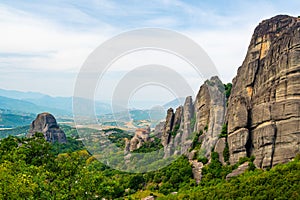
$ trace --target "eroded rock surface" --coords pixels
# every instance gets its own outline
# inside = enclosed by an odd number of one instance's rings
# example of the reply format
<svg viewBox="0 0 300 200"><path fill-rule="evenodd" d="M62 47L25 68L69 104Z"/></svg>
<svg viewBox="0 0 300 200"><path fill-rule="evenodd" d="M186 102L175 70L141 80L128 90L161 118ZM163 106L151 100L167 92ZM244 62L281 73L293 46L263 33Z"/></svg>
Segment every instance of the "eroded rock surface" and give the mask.
<svg viewBox="0 0 300 200"><path fill-rule="evenodd" d="M234 170L226 176L226 180L228 180L233 177L237 176L245 172L248 168L249 162L244 162L246 163L241 164L238 168Z"/></svg>
<svg viewBox="0 0 300 200"><path fill-rule="evenodd" d="M300 152L300 19L284 15L280 15L267 20L262 21L255 30L250 43L246 57L242 65L238 70L237 76L233 80L233 85L231 94L228 105L227 117L229 134L228 139L230 154L230 163L235 165L241 157L255 155L255 161L254 162L257 167L264 168L271 167L279 163L283 163L292 159L296 154Z"/></svg>
<svg viewBox="0 0 300 200"><path fill-rule="evenodd" d="M201 137L202 143L201 148L205 153L205 157L210 157L211 150L215 145L218 139L221 132L225 117L226 105L226 98L224 92L224 86L218 77L215 76L208 80L202 85L198 94L195 101L195 123L194 130L196 133L201 132L204 134Z"/></svg>
<svg viewBox="0 0 300 200"><path fill-rule="evenodd" d="M62 143L66 143L67 141L65 133L60 129L58 125L54 116L49 113L40 113L42 114L38 114L36 118L32 123L30 127L29 134L28 132L27 137L32 137L35 133L40 132L38 133L43 133L46 141L54 143L55 142Z"/></svg>
<svg viewBox="0 0 300 200"><path fill-rule="evenodd" d="M226 140L225 138L222 138L218 139L215 146L214 151L218 153L219 157L219 161L223 164L221 165L226 165L226 163L224 159L223 153L226 146Z"/></svg>
<svg viewBox="0 0 300 200"><path fill-rule="evenodd" d="M140 148L145 142L149 142L150 140L150 135L149 137L150 132L150 128L149 126L145 128L146 129L142 128L136 129L134 137L130 140L126 139L125 142L125 152L130 152Z"/></svg>
<svg viewBox="0 0 300 200"><path fill-rule="evenodd" d="M208 80L202 85L194 103L191 96L187 97L183 106L178 107L174 114L172 107L168 110L165 124L161 139L163 145L165 149L165 157L182 154L187 155L188 151L191 147L195 136L201 132L202 133L201 140L202 144L201 149L205 152L205 156L209 157L212 149L215 145L221 132L222 126L224 122L226 106L226 101L224 93L224 86L218 77L213 77L209 80Z"/></svg>

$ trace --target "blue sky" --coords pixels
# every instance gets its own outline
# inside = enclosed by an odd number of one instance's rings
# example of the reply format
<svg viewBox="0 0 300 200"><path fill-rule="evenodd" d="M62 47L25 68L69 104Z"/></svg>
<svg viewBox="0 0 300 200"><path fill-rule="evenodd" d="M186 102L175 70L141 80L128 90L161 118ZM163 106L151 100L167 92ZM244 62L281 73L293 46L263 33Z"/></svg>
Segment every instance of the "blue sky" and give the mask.
<svg viewBox="0 0 300 200"><path fill-rule="evenodd" d="M133 29L147 27L165 28L177 31L186 35L203 47L214 62L224 83L231 81L243 60L255 26L262 20L279 14L300 15L300 0L278 1L267 0L263 1L248 0L242 1L233 0L223 1L196 1L162 0L144 1L140 0L124 1L95 0L87 1L49 1L23 1L9 0L11 1L0 1L0 88L27 91L37 91L56 96L71 96L76 76L83 62L92 51L104 41L117 34ZM201 81L190 79L195 91L199 88Z"/></svg>

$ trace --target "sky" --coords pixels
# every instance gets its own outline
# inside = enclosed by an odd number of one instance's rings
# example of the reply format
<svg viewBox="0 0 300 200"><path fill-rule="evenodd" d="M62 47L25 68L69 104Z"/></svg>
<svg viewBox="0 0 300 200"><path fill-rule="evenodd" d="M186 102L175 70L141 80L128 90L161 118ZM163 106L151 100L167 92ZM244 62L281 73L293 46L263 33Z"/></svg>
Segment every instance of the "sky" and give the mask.
<svg viewBox="0 0 300 200"><path fill-rule="evenodd" d="M223 82L230 82L236 74L237 69L243 62L254 28L263 20L279 14L286 14L299 17L300 0L276 1L266 0L262 1L248 0L241 1L235 0L219 1L207 0L199 1L163 0L142 1L132 0L117 1L111 0L71 1L47 0L43 1L1 0L0 6L0 88L12 90L40 92L54 96L72 96L77 75L88 56L101 44L112 37L130 30L148 27L162 28L176 31L187 36L199 44L213 61ZM99 99L107 100L111 98L111 92L122 76L134 66L151 63L153 61L175 67L180 64L181 68L178 72L183 75L196 93L203 81L196 77L186 64L169 55L149 51L140 54L130 55L117 61L101 82L102 90ZM172 94L162 88L150 89L135 91L134 96L141 101L147 99L154 101L158 91L166 94L161 96L159 100L172 100Z"/></svg>

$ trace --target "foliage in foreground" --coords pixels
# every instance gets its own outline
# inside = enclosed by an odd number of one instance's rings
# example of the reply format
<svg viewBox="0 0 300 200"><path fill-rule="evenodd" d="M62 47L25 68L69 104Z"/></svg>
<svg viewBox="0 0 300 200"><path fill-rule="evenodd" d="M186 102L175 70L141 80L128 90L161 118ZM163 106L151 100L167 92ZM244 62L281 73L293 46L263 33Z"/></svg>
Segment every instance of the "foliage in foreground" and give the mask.
<svg viewBox="0 0 300 200"><path fill-rule="evenodd" d="M167 194L171 191L178 190L182 183L190 182L192 173L191 168L186 158L181 158L166 168L156 172L142 174L124 173L110 168L99 162L84 149L71 152L69 150L75 148L70 146L60 147L65 153L61 153L57 155L57 144L52 145L44 140L43 134L37 134L32 138L19 138L11 136L0 141L0 199L90 199L101 198L112 199L128 197L140 190L144 190L148 187L156 191ZM73 143L76 147L77 143Z"/></svg>
<svg viewBox="0 0 300 200"><path fill-rule="evenodd" d="M114 199L139 199L150 194L162 199L276 199L300 199L300 159L298 158L287 164L277 166L268 171L252 169L241 176L233 178L229 181L224 180L226 176L235 166L221 166L217 159L218 155L214 153L211 161L203 170L203 180L198 186L192 178L192 168L186 157L181 157L170 165L160 170L142 174L125 173L111 169L99 162L84 149L72 151L78 144L74 143L64 147L63 152L58 154L56 145L45 142L42 134L38 134L33 138L23 138L9 137L0 141L0 199L95 199L99 198ZM179 191L177 195L170 193ZM247 160L241 160L242 163Z"/></svg>
<svg viewBox="0 0 300 200"><path fill-rule="evenodd" d="M207 182L202 182L199 186L191 188L188 190L182 190L176 195L169 195L160 199L232 199L300 199L300 156L294 160L286 164L278 165L268 171L264 171L260 169L257 169L253 171L248 171L240 176L230 179L232 180L227 181L223 179L213 179Z"/></svg>

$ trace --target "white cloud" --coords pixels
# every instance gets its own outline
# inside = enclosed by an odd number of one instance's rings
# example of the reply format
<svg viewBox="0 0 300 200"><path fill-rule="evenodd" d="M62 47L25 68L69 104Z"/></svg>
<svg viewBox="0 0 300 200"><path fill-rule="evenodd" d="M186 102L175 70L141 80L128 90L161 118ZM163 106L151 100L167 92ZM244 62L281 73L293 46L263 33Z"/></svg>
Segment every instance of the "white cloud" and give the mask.
<svg viewBox="0 0 300 200"><path fill-rule="evenodd" d="M220 78L225 82L231 82L232 78L236 75L237 68L241 65L246 55L247 49L251 38L252 32L252 27L247 27L249 28L229 30L223 31L224 30L216 31L199 31L185 32L189 37L194 40L205 50L208 55L212 60L217 68Z"/></svg>
<svg viewBox="0 0 300 200"><path fill-rule="evenodd" d="M44 57L40 56L30 56L19 58L17 54L16 57L1 58L1 61L9 63L9 64L29 69L56 70L77 70L91 51L107 38L111 30L99 29L100 28L95 29L91 28L92 31L88 32L83 32L80 30L76 32L67 29L46 19L40 18L29 13L3 6L0 6L0 19L1 17L0 26L1 31L0 34L0 53L23 54L35 54L44 55Z"/></svg>

